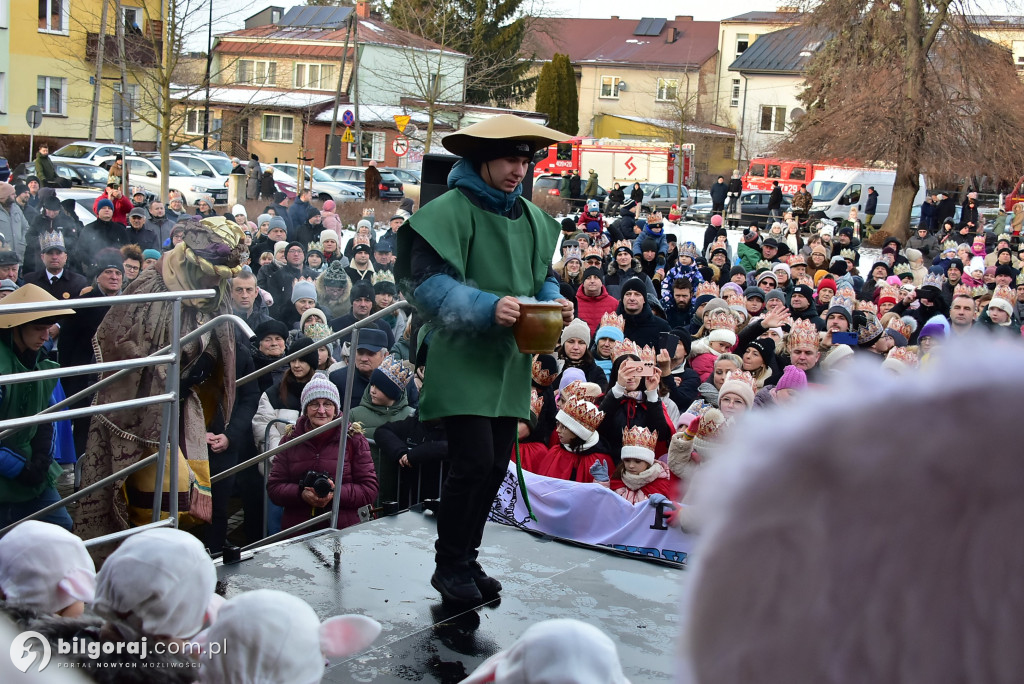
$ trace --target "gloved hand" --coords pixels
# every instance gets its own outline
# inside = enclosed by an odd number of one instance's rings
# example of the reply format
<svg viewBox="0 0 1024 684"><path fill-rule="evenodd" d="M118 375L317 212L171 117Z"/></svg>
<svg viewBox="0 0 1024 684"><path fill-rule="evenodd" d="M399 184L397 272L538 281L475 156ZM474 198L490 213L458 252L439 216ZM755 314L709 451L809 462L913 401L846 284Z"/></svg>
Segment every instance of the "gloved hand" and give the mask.
<svg viewBox="0 0 1024 684"><path fill-rule="evenodd" d="M598 460L590 467L589 471L594 480L598 482L609 482L609 473L608 468L604 461Z"/></svg>
<svg viewBox="0 0 1024 684"><path fill-rule="evenodd" d="M25 464L22 470L15 479L17 482L30 487L34 487L46 481L50 465L53 460L52 456L48 453L44 452L35 452L26 458ZM20 452L16 452L23 456L26 455Z"/></svg>
<svg viewBox="0 0 1024 684"><path fill-rule="evenodd" d="M658 493L654 493L648 497L648 505L656 508L662 503L667 510L675 510L675 505L669 498L662 494Z"/></svg>

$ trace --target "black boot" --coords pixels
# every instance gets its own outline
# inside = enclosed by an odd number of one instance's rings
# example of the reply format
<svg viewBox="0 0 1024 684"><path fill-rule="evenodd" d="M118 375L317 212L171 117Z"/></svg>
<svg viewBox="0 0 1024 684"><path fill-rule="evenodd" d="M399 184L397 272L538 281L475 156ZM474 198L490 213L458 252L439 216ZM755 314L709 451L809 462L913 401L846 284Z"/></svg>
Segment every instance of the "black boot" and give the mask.
<svg viewBox="0 0 1024 684"><path fill-rule="evenodd" d="M469 563L469 572L482 596L486 599L495 599L502 590L502 585L498 580L487 575L480 564L474 560Z"/></svg>
<svg viewBox="0 0 1024 684"><path fill-rule="evenodd" d="M454 603L463 604L479 604L483 602L483 596L472 575L466 567L446 567L438 566L431 578L431 584L442 596L443 600Z"/></svg>

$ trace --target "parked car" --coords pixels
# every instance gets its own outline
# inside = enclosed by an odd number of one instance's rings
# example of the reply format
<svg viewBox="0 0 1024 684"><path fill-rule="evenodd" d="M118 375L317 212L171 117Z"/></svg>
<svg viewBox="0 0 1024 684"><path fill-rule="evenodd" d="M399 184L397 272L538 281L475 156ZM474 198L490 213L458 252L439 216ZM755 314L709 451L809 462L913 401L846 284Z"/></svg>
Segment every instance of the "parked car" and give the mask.
<svg viewBox="0 0 1024 684"><path fill-rule="evenodd" d="M181 162L174 159L168 159L168 189L181 192L187 206L195 206L202 195L210 195L216 204L227 204L227 190L224 181L197 175ZM161 168L159 159L136 156L127 157L129 182L133 186L139 186L159 196L161 181Z"/></svg>
<svg viewBox="0 0 1024 684"><path fill-rule="evenodd" d="M77 218L83 225L87 225L96 220L96 216L92 211L97 195L95 191L72 188L57 188L55 191L58 198L62 201L72 198L75 202L75 209Z"/></svg>
<svg viewBox="0 0 1024 684"><path fill-rule="evenodd" d="M8 181L11 174L11 170L8 162L5 157L0 157L0 181Z"/></svg>
<svg viewBox="0 0 1024 684"><path fill-rule="evenodd" d="M680 209L684 209L694 204L694 199L685 185L680 188L681 192L677 195L677 185L673 183L654 184L648 183L640 183L644 193L642 204L642 210L647 212L660 211L667 215L673 204L678 205Z"/></svg>
<svg viewBox="0 0 1024 684"><path fill-rule="evenodd" d="M304 167L304 186L311 187L314 196L321 200L332 199L337 203L363 201L363 192L361 187L351 183L339 182L323 171L314 167L310 175L310 167ZM292 193L296 192L298 184L298 168L296 164L283 163L269 164L274 171L275 184L287 194L288 191L281 188L282 184L288 187Z"/></svg>
<svg viewBox="0 0 1024 684"><path fill-rule="evenodd" d="M770 193L762 191L744 191L740 197L741 225L746 226L754 224L760 227L765 225L768 221L768 211L767 207ZM685 216L686 220L695 221L703 223L709 222L712 212L712 202L693 204L686 212ZM789 209L792 196L784 194L781 209L784 213Z"/></svg>
<svg viewBox="0 0 1024 684"><path fill-rule="evenodd" d="M230 173L233 166L229 159L221 156L198 153L187 153L176 151L169 154L170 158L180 162L186 166L195 174L223 181L226 188L227 177Z"/></svg>
<svg viewBox="0 0 1024 684"><path fill-rule="evenodd" d="M225 152L218 150L210 149L204 150L193 145L184 144L184 145L172 146L171 153L174 154L196 154L210 156L216 156L230 161L231 157Z"/></svg>
<svg viewBox="0 0 1024 684"><path fill-rule="evenodd" d="M545 174L535 178L533 185L533 193L534 197L538 197L544 194L555 197L560 197L560 189L561 176L554 174ZM607 190L599 184L596 198L603 206L607 197ZM581 186L585 187L585 181Z"/></svg>
<svg viewBox="0 0 1024 684"><path fill-rule="evenodd" d="M69 187L94 188L101 191L105 188L108 178L108 172L101 167L86 163L53 161L55 171L59 177L68 181ZM28 176L36 175L34 162L27 162L18 165L13 171L11 183L24 182Z"/></svg>
<svg viewBox="0 0 1024 684"><path fill-rule="evenodd" d="M354 184L361 188L365 188L365 172L368 167L342 166L329 166L323 168L323 171L337 181L342 181ZM381 201L400 201L404 198L403 185L396 175L385 169L378 169L382 178L379 188Z"/></svg>
<svg viewBox="0 0 1024 684"><path fill-rule="evenodd" d="M112 161L117 154L121 154L123 148L126 155L135 155L136 151L130 146L123 146L112 143L101 143L89 141L77 141L68 144L51 153L50 157L52 161L60 161L81 162L99 165L108 161Z"/></svg>
<svg viewBox="0 0 1024 684"><path fill-rule="evenodd" d="M420 197L421 176L419 172L415 170L395 167L384 167L381 172L387 171L395 175L402 184L402 189L405 197L413 199L414 203L418 204Z"/></svg>

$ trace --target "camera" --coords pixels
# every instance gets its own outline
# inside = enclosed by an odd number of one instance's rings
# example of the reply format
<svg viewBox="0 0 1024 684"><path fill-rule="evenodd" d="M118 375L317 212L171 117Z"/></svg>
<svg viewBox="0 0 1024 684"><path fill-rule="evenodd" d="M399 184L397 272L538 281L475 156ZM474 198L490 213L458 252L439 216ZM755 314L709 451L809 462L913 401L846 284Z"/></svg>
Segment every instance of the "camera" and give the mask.
<svg viewBox="0 0 1024 684"><path fill-rule="evenodd" d="M325 498L333 489L330 479L330 475L326 472L310 470L306 472L299 484L304 488L308 487L313 488L318 498Z"/></svg>

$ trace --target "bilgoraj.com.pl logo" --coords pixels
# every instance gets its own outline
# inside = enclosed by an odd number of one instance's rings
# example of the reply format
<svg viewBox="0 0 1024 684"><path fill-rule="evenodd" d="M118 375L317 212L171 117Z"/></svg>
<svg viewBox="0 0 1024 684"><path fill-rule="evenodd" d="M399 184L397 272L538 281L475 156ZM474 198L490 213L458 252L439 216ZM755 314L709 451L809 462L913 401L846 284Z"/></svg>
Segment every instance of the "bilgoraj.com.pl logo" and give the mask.
<svg viewBox="0 0 1024 684"><path fill-rule="evenodd" d="M70 655L80 659L97 660L104 656L119 655L128 655L138 660L144 660L150 655L177 655L198 658L204 649L211 655L218 655L226 652L225 643L213 641L200 644L191 642L163 641L150 641L146 636L137 641L114 642L110 641L98 641L77 637L70 640L59 638L56 643L58 655ZM42 671L49 664L53 654L50 642L40 633L33 631L26 631L17 635L11 644L10 654L13 665L22 672L27 672L38 660L37 671Z"/></svg>

